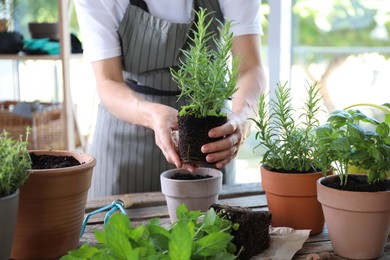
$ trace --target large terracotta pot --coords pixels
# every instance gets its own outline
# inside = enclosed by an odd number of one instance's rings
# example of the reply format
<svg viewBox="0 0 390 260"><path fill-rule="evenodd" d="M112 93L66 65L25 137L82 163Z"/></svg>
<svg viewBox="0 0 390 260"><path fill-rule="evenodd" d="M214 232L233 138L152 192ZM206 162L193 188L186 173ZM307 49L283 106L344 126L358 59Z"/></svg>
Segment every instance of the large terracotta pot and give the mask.
<svg viewBox="0 0 390 260"><path fill-rule="evenodd" d="M177 220L176 213L176 209L180 204L184 203L189 211L192 210L196 210L207 211L210 206L218 201L218 196L222 189L222 172L216 169L201 167L196 170L194 174L203 175L209 175L213 177L209 178L192 180L182 180L170 179L174 174L179 172L185 174L191 174L183 169L172 169L164 172L160 175L162 192L166 198L170 218L172 223Z"/></svg>
<svg viewBox="0 0 390 260"><path fill-rule="evenodd" d="M82 165L56 169L32 170L28 180L24 186L20 189L20 196L19 209L13 245L11 255L11 259L57 259L68 251L79 246L79 238L82 225L87 198L87 194L91 184L92 172L96 162L95 158L89 155L81 153L62 151L30 151L38 155L42 154L55 155L70 155L76 158Z"/></svg>
<svg viewBox="0 0 390 260"><path fill-rule="evenodd" d="M17 212L18 208L19 194L19 189L12 194L5 197L0 198L0 225L1 229L0 234L0 259L2 260L9 259L10 255L13 238L16 222Z"/></svg>
<svg viewBox="0 0 390 260"><path fill-rule="evenodd" d="M261 176L263 188L266 194L267 202L269 210L272 214L272 226L277 227L290 227L294 229L309 229L311 230L310 234L317 234L322 232L325 223L323 214L320 203L317 200L316 181L322 177L322 173L308 173L304 174L300 173L295 174L291 173L280 173L270 171L263 167L261 167Z"/></svg>
<svg viewBox="0 0 390 260"><path fill-rule="evenodd" d="M343 257L351 259L373 259L382 255L384 248L390 229L390 191L378 192L365 192L347 191L330 188L322 184L328 178L334 178L338 176L329 176L321 178L317 181L318 199L322 205L330 239L335 253Z"/></svg>

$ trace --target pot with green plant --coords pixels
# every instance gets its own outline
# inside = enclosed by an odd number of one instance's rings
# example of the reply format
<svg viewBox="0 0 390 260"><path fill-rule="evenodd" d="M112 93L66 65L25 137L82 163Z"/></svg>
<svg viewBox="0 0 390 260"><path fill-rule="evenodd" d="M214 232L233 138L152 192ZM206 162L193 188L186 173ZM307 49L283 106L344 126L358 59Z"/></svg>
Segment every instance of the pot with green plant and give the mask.
<svg viewBox="0 0 390 260"><path fill-rule="evenodd" d="M356 108L346 110L336 110L329 115L327 123L319 127L316 131L319 144L319 158L324 171L329 163L333 164L337 175L324 177L317 181L318 199L322 205L333 249L336 254L352 259L373 259L379 257L383 252L390 228L390 178L386 177L390 170L390 125L385 121L379 121L368 116ZM348 174L351 166L367 171L366 175Z"/></svg>
<svg viewBox="0 0 390 260"><path fill-rule="evenodd" d="M317 148L317 140L314 132L319 123L319 118L321 111L321 98L316 84L310 84L307 88L307 97L300 110L294 110L290 87L286 84L278 84L275 93L275 98L267 102L268 94L260 95L258 106L258 118L252 120L257 128L256 139L260 143L254 148L260 148L262 156L261 163L261 175L262 185L265 192L269 209L273 216L272 225L278 227L290 227L296 229L310 229L312 235L322 232L324 225L324 219L321 206L317 200L316 182L322 175L321 170L318 166L317 159L314 155Z"/></svg>
<svg viewBox="0 0 390 260"><path fill-rule="evenodd" d="M88 192L91 184L92 174L93 169L96 163L96 159L88 154L79 152L54 150L29 150L32 166L28 181L20 190L20 197L14 237L11 253L11 259L57 259L71 249L78 247L79 243L79 237L83 221Z"/></svg>
<svg viewBox="0 0 390 260"><path fill-rule="evenodd" d="M231 25L231 21L225 21L225 24L220 23L218 35L208 30L212 21L206 22L208 15L205 9L201 9L196 13L197 17L196 25L197 31L193 30L188 50L183 49L182 52L185 58L182 60L178 70L171 69L172 78L178 85L181 90L179 97L186 100L187 104L181 107L178 116L178 125L179 131L178 150L183 163L192 165L203 166L209 166L205 159L206 155L201 152L201 146L207 143L219 140L214 138L209 138L208 133L210 129L214 128L226 123L227 119L226 111L227 107L227 102L237 90L236 86L238 70L238 58L232 58L230 64L232 41L233 35L229 32ZM214 42L216 47L215 49L209 46L209 42Z"/></svg>
<svg viewBox="0 0 390 260"><path fill-rule="evenodd" d="M24 141L21 137L17 140L9 136L7 132L0 133L0 224L1 228L0 237L0 259L9 259L13 238L18 210L19 196L19 189L27 180L29 176L28 170L31 168L31 162L27 147L29 130L27 129L26 139Z"/></svg>

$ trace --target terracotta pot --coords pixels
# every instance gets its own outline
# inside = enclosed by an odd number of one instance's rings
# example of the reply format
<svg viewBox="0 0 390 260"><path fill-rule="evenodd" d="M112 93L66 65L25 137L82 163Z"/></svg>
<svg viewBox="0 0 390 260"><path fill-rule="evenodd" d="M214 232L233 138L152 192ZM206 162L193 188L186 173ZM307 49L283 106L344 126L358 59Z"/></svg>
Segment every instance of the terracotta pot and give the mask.
<svg viewBox="0 0 390 260"><path fill-rule="evenodd" d="M326 178L334 178L338 176L329 176L321 178L317 181L318 199L322 205L330 239L335 253L343 257L351 259L373 259L382 255L384 248L390 229L390 191L380 192L356 192L346 191L330 188L322 184Z"/></svg>
<svg viewBox="0 0 390 260"><path fill-rule="evenodd" d="M295 174L291 173L283 173L273 172L261 167L261 173L262 185L266 195L269 210L272 214L272 226L277 227L290 227L294 229L311 229L310 235L322 232L325 222L321 206L317 199L316 181L322 177L322 173L309 173L305 174L299 173Z"/></svg>
<svg viewBox="0 0 390 260"><path fill-rule="evenodd" d="M82 225L87 198L87 194L91 184L92 172L96 162L95 158L89 155L81 153L62 151L50 151L41 150L37 151L29 151L37 154L60 155L70 155L76 158L82 165L56 169L32 170L28 180L24 186L20 189L20 196L19 209L13 245L11 254L11 258L16 259L57 259L70 250L79 246L79 238Z"/></svg>
<svg viewBox="0 0 390 260"><path fill-rule="evenodd" d="M183 169L172 169L164 172L160 175L162 192L166 198L170 218L172 223L177 220L176 213L176 209L180 204L184 203L189 211L196 210L207 211L210 206L218 201L218 196L222 189L222 172L216 169L201 167L195 171L195 174L202 175L209 175L213 177L193 180L182 180L170 179L174 174L179 172L181 173L190 174L189 172Z"/></svg>
<svg viewBox="0 0 390 260"><path fill-rule="evenodd" d="M13 238L16 222L18 205L19 197L19 189L16 192L8 196L0 198L0 224L1 228L0 237L0 259L9 259L10 255Z"/></svg>

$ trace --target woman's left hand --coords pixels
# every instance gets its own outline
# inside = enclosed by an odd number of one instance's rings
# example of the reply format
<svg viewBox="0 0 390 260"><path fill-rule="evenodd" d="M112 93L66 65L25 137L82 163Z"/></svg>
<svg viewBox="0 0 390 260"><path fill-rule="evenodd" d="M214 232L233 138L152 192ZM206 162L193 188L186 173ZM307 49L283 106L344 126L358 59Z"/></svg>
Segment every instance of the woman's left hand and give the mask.
<svg viewBox="0 0 390 260"><path fill-rule="evenodd" d="M224 125L214 128L209 131L209 137L214 138L223 137L223 139L210 143L206 144L202 146L201 151L206 154L206 161L210 163L215 163L216 168L221 168L228 164L232 160L236 157L239 150L240 146L248 136L250 132L250 123L248 119L239 116L231 113L228 117L228 121Z"/></svg>

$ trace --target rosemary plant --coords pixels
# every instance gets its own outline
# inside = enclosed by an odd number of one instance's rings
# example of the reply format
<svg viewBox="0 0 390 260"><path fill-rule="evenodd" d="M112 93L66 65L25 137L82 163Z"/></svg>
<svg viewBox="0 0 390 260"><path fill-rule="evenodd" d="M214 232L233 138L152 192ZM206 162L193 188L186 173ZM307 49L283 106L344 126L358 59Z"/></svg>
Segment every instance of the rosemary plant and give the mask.
<svg viewBox="0 0 390 260"><path fill-rule="evenodd" d="M31 169L31 160L27 149L28 141L29 130L27 127L26 139L23 141L22 136L17 140L13 139L6 131L0 134L0 197L8 196L14 193L18 188L24 184L27 179L29 175L28 170Z"/></svg>
<svg viewBox="0 0 390 260"><path fill-rule="evenodd" d="M197 30L192 30L193 35L190 46L188 50L182 50L185 60L181 60L180 69L176 70L171 69L171 74L173 79L178 85L181 90L179 98L188 98L189 104L182 107L179 112L179 116L189 114L199 117L214 116L226 116L221 110L225 107L225 101L231 98L233 94L237 91L236 87L238 70L238 58L231 58L231 51L233 36L229 31L232 24L228 19L224 24L220 23L219 32L220 38L216 37L216 34L208 31L213 18L206 22L206 18L210 15L202 7L196 14L198 18L195 24ZM208 42L213 40L216 45L216 51L209 47ZM231 69L229 65L231 59Z"/></svg>
<svg viewBox="0 0 390 260"><path fill-rule="evenodd" d="M283 86L278 82L275 94L276 98L267 102L268 94L262 94L259 99L258 106L258 113L259 115L257 119L251 119L255 124L257 128L257 132L255 136L259 143L255 148L261 147L265 150L261 162L267 169L283 172L305 173L318 171L316 159L313 154L317 148L317 140L315 134L315 130L319 123L318 116L321 110L320 105L321 98L316 84L312 84L307 87L307 92L308 96L297 119L295 116L296 111L292 105L291 91L286 82Z"/></svg>

